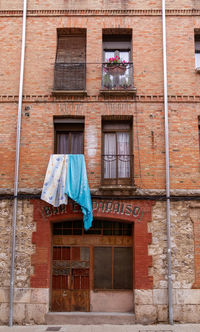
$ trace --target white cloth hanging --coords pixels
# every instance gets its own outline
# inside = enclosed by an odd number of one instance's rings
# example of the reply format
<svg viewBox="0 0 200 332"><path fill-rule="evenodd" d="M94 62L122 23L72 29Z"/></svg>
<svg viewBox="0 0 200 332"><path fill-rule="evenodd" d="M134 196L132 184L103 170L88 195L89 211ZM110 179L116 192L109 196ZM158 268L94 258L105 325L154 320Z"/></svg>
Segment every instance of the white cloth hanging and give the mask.
<svg viewBox="0 0 200 332"><path fill-rule="evenodd" d="M67 169L68 165L69 157L68 155L60 154L51 154L45 178L42 192L41 197L41 199L56 207L63 204L67 204L68 202L68 198L66 194L64 193L66 180Z"/></svg>

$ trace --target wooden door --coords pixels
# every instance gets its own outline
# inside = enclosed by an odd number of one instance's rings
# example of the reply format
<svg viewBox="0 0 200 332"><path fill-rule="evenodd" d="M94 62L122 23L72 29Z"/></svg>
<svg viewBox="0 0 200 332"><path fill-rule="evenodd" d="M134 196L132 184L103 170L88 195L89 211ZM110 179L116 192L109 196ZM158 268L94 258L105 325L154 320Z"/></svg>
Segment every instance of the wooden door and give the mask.
<svg viewBox="0 0 200 332"><path fill-rule="evenodd" d="M59 246L54 246L53 249L52 279L52 303L51 310L56 312L75 311L89 311L90 307L89 296L89 277L90 255L90 249L87 247Z"/></svg>

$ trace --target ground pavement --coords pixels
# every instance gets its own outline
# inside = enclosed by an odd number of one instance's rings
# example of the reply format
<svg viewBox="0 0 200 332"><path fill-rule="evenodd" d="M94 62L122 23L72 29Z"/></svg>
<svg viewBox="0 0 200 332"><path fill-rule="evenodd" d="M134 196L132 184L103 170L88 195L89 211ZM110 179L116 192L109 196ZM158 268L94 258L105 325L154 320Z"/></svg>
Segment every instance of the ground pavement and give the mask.
<svg viewBox="0 0 200 332"><path fill-rule="evenodd" d="M0 326L0 332L200 332L200 324L184 324L164 325L158 324L160 325L139 325L134 325L53 325L44 325L22 326L15 326L11 327L5 326Z"/></svg>

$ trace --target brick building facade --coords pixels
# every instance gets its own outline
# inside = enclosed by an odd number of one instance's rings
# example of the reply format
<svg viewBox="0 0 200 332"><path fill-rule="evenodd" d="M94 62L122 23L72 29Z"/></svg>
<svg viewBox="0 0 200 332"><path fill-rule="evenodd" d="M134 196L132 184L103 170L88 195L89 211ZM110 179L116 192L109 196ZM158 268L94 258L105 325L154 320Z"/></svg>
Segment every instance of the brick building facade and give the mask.
<svg viewBox="0 0 200 332"><path fill-rule="evenodd" d="M102 312L106 318L105 312L118 312L119 321L124 316L125 322L151 323L168 321L167 241L166 208L164 96L163 83L162 6L161 0L149 1L121 0L84 0L32 1L28 0L21 131L18 199L16 237L13 321L17 324L41 324L51 321L51 314L60 311L64 313L77 311ZM199 251L200 227L199 151L200 147L200 84L199 67L200 6L196 0L166 0L167 59L169 128L169 155L170 173L173 306L174 320L178 322L200 322L200 255ZM1 50L0 99L1 130L0 215L0 324L7 324L9 315L9 289L10 285L13 197L16 149L16 134L20 71L20 62L23 0L0 1ZM87 234L82 227L82 216L79 206L71 200L68 205L55 208L41 200L40 196L49 159L52 153L84 153L93 206L94 226ZM124 72L111 72L107 64L108 59L117 56L126 62ZM73 321L73 315L63 317Z"/></svg>

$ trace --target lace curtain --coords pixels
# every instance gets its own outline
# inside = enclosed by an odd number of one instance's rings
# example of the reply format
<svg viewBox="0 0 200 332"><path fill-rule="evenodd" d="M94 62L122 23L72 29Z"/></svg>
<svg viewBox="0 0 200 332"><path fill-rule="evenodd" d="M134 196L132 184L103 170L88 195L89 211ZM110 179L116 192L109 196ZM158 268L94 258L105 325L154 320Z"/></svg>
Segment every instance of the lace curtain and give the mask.
<svg viewBox="0 0 200 332"><path fill-rule="evenodd" d="M75 132L73 134L73 132L69 134L63 133L59 133L57 137L57 153L62 154L82 154L83 152L83 133ZM71 135L71 139L70 141L70 137Z"/></svg>
<svg viewBox="0 0 200 332"><path fill-rule="evenodd" d="M130 150L129 133L106 133L104 137L104 178L126 178L130 177Z"/></svg>

